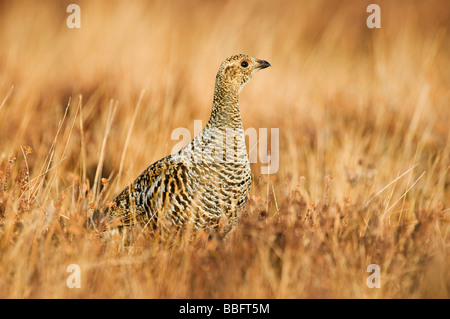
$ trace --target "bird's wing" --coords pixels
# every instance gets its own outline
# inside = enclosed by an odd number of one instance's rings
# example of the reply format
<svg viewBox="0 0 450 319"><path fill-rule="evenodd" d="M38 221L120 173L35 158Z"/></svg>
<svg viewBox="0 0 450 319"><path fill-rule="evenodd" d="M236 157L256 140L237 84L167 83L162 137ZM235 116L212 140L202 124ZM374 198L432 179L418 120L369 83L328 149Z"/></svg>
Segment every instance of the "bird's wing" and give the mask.
<svg viewBox="0 0 450 319"><path fill-rule="evenodd" d="M138 178L121 192L114 200L116 206L113 212L113 217L120 218L123 223L127 224L135 218L145 218L146 220L157 219L156 213L161 212L170 208L181 213L183 206L183 200L187 202L188 198L186 187L187 179L187 169L186 164L178 160L172 155L170 155L152 164L140 174Z"/></svg>

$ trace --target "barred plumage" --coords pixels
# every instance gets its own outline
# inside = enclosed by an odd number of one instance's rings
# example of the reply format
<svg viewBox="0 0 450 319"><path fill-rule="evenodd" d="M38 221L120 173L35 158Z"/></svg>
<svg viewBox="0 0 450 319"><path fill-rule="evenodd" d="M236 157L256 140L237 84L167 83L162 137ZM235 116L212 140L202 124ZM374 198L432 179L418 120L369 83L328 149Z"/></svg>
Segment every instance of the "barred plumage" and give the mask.
<svg viewBox="0 0 450 319"><path fill-rule="evenodd" d="M203 130L186 146L177 153L168 156L152 164L132 183L121 192L114 200L111 216L119 218L125 225L138 221L152 227L181 226L188 222L199 228L217 224L222 215L228 217L231 222L236 222L238 213L246 204L247 194L251 184L251 172L245 144L245 138L238 103L240 92L247 81L259 70L270 66L269 62L241 54L226 59L221 65L217 73L211 117Z"/></svg>

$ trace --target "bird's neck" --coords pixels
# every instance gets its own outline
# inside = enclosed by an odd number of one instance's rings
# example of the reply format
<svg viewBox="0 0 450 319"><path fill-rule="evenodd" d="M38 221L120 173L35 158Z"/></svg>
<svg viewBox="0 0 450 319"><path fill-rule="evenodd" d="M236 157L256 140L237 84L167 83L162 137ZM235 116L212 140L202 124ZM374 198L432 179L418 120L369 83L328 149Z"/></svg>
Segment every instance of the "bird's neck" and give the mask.
<svg viewBox="0 0 450 319"><path fill-rule="evenodd" d="M239 108L239 92L234 92L216 83L216 86L214 94L211 116L206 126L215 127L220 129L235 128L242 128L242 123Z"/></svg>

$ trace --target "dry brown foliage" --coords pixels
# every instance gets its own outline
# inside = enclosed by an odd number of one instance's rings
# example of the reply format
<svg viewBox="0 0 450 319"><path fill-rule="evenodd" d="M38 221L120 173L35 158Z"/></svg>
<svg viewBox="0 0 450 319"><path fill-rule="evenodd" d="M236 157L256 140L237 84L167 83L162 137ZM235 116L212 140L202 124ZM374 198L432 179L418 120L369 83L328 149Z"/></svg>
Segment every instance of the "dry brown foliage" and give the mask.
<svg viewBox="0 0 450 319"><path fill-rule="evenodd" d="M68 1L5 1L0 3L0 275L0 298L411 298L450 298L449 258L450 164L450 71L449 1L378 1L382 11L382 29L373 30L366 27L368 1L192 1L76 1L81 7L82 29L67 29L66 24ZM238 226L225 237L220 232L182 233L163 243L140 226L101 237L101 230L85 227L92 210L107 207L114 195L151 163L168 154L176 142L169 139L174 128L185 127L193 131L193 120L209 118L216 70L223 59L240 52L270 61L272 67L256 75L242 92L240 104L244 127L280 128L280 166L276 175L260 175L260 163L252 165L254 179L248 204ZM366 282L368 264L381 266L381 289L368 289ZM82 288L69 289L66 284L68 264L80 265Z"/></svg>

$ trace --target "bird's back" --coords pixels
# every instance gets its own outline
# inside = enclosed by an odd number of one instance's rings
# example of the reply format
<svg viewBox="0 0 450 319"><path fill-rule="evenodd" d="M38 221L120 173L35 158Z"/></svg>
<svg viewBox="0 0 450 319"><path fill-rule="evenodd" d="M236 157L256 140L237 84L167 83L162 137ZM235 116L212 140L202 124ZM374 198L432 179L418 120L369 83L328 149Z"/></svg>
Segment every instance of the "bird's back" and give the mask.
<svg viewBox="0 0 450 319"><path fill-rule="evenodd" d="M235 223L239 209L244 207L251 182L251 172L245 145L245 138L243 129L223 131L205 128L194 140L177 153L166 157L152 164L130 185L119 194L114 201L113 217L119 217L123 223L128 224L138 221L145 223L152 227L159 226L165 227L169 225L181 226L188 222L193 223L196 228L200 228L217 224L221 217L226 217Z"/></svg>

